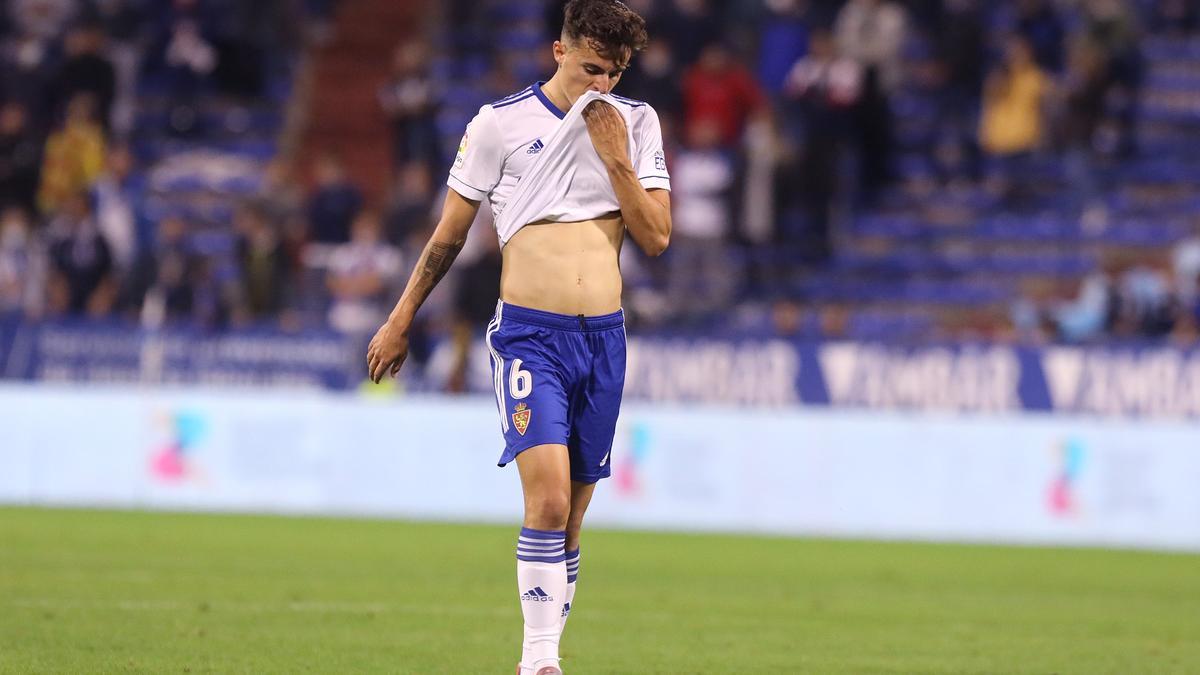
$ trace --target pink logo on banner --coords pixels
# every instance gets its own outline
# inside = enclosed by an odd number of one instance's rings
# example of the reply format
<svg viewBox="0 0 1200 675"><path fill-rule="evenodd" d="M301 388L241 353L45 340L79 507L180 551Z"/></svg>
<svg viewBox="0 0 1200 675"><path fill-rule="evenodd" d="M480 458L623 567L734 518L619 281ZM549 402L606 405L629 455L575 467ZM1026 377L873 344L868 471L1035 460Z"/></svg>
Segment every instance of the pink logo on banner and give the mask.
<svg viewBox="0 0 1200 675"><path fill-rule="evenodd" d="M166 438L150 456L149 468L152 476L159 482L175 484L200 477L200 472L192 456L199 444L207 434L207 421L198 414L187 412L164 415L159 422L166 427Z"/></svg>
<svg viewBox="0 0 1200 675"><path fill-rule="evenodd" d="M1086 449L1078 439L1067 439L1055 451L1059 457L1059 469L1052 478L1047 494L1047 507L1051 514L1060 517L1067 517L1075 515L1079 512L1079 502L1077 493L1078 481L1084 467L1086 456Z"/></svg>
<svg viewBox="0 0 1200 675"><path fill-rule="evenodd" d="M650 440L648 428L642 424L634 424L629 433L630 452L621 456L613 465L613 478L618 494L625 497L634 497L639 495L643 492L642 467L649 453Z"/></svg>

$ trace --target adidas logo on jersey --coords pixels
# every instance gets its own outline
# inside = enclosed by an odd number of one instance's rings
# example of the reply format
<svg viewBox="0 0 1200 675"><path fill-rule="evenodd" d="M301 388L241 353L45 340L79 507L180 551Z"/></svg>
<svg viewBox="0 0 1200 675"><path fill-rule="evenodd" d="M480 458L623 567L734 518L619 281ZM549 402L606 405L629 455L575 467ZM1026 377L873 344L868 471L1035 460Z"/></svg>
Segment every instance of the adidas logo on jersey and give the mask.
<svg viewBox="0 0 1200 675"><path fill-rule="evenodd" d="M521 597L521 601L549 602L553 601L553 597L546 593L539 587L534 587L534 588L524 593Z"/></svg>
<svg viewBox="0 0 1200 675"><path fill-rule="evenodd" d="M527 150L527 155L533 155L538 153L544 148L544 144L540 138L534 141Z"/></svg>

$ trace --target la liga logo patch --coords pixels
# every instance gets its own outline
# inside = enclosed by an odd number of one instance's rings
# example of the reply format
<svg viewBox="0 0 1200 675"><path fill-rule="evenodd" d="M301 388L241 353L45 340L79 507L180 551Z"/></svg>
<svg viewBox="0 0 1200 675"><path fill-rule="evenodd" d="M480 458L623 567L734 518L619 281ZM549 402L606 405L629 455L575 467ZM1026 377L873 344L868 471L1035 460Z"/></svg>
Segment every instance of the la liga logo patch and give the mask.
<svg viewBox="0 0 1200 675"><path fill-rule="evenodd" d="M513 423L516 430L523 436L526 432L528 428L531 415L531 411L526 404L522 402L517 404L514 408L514 412L512 415Z"/></svg>

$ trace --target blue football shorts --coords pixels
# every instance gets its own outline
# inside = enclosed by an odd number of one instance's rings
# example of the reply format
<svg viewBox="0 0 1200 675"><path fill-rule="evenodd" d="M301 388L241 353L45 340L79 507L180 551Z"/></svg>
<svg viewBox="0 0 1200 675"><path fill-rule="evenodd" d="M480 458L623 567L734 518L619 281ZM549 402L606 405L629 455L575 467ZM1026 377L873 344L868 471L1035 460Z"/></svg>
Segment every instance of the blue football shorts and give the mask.
<svg viewBox="0 0 1200 675"><path fill-rule="evenodd" d="M592 483L611 474L609 460L623 391L626 360L626 338L622 311L595 317L562 315L499 302L486 332L486 340L493 367L493 382L506 446L497 465L504 466L526 449L543 444L562 444L569 450L571 480Z"/></svg>

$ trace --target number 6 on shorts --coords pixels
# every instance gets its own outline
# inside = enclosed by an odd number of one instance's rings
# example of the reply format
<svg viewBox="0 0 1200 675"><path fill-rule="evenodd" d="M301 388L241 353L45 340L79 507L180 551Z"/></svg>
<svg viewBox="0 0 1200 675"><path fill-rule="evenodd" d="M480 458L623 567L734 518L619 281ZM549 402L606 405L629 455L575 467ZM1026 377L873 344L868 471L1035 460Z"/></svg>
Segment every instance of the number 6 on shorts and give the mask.
<svg viewBox="0 0 1200 675"><path fill-rule="evenodd" d="M510 372L509 385L510 396L514 400L524 399L531 394L533 383L532 374L528 371L521 369L522 359L515 359L512 364Z"/></svg>

